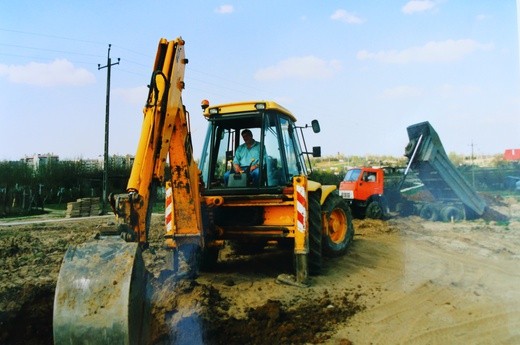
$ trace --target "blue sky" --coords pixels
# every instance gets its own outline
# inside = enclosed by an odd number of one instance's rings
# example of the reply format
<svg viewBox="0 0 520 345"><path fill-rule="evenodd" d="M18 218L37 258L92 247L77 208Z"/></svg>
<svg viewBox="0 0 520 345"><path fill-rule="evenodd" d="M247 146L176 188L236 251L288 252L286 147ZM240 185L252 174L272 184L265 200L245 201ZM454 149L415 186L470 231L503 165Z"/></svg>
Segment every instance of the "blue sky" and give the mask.
<svg viewBox="0 0 520 345"><path fill-rule="evenodd" d="M321 145L323 155L402 155L407 141L406 126L428 120L438 132L447 151L470 155L473 146L474 154L498 154L509 148L520 148L520 81L518 49L517 5L515 0L430 0L258 1L36 1L18 0L0 2L0 160L16 160L26 155L54 153L62 159L95 158L103 156L106 82L106 69L98 70L98 64L106 65L108 43L112 44L111 55L113 62L120 58L120 64L112 67L110 114L110 154L134 154L140 132L142 113L158 41L162 37L170 39L180 36L186 41L187 64L183 100L191 116L195 155L199 157L206 126L200 110L201 99L208 99L211 104L258 99L275 100L292 111L302 125L315 118L320 121L322 133L306 135L309 146Z"/></svg>

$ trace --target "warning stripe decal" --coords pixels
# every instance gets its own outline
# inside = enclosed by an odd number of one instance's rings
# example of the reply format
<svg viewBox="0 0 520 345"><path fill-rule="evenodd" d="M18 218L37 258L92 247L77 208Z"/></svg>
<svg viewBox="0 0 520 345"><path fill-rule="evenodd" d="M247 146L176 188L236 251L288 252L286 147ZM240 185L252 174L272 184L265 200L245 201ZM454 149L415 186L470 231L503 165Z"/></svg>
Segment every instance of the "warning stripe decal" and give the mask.
<svg viewBox="0 0 520 345"><path fill-rule="evenodd" d="M173 201L172 192L172 188L170 187L171 188L166 188L165 205L165 219L166 231L169 232L173 229L173 204L172 206Z"/></svg>
<svg viewBox="0 0 520 345"><path fill-rule="evenodd" d="M297 202L297 230L303 234L306 230L307 204L306 195L306 191L304 187L300 185L297 185L296 188L297 196L296 194Z"/></svg>

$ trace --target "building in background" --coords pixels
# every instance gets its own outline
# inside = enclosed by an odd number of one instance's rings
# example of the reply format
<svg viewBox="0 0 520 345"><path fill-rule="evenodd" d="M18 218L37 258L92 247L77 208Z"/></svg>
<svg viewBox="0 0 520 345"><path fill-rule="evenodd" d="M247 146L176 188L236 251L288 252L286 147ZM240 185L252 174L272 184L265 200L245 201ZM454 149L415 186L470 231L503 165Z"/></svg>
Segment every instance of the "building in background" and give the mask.
<svg viewBox="0 0 520 345"><path fill-rule="evenodd" d="M520 161L520 149L506 149L504 153L504 160L509 161Z"/></svg>
<svg viewBox="0 0 520 345"><path fill-rule="evenodd" d="M52 154L49 153L45 154L36 154L32 156L26 156L20 160L25 163L29 166L32 167L33 170L37 170L40 166L46 165L50 163L57 162L59 161L59 156Z"/></svg>

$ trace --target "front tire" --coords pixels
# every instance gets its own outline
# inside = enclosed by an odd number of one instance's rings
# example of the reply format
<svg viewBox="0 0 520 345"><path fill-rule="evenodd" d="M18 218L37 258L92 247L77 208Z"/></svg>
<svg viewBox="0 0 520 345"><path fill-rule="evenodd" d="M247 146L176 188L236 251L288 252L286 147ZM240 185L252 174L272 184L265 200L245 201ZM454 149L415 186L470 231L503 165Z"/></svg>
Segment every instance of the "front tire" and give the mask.
<svg viewBox="0 0 520 345"><path fill-rule="evenodd" d="M326 256L335 257L345 254L353 239L354 235L354 228L352 222L352 215L349 207L341 197L335 194L331 194L327 198L322 208L324 212L324 229L322 243L323 252Z"/></svg>
<svg viewBox="0 0 520 345"><path fill-rule="evenodd" d="M383 207L379 201L375 200L369 203L366 209L366 216L367 218L376 219L383 219L384 215L384 212Z"/></svg>

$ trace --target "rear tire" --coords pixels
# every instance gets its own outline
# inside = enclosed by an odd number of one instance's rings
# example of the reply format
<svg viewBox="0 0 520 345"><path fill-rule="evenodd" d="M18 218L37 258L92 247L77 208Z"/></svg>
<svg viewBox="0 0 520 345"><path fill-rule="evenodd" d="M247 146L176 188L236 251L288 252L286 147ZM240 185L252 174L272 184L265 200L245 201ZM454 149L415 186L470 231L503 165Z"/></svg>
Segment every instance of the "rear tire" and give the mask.
<svg viewBox="0 0 520 345"><path fill-rule="evenodd" d="M330 194L323 205L325 230L323 234L322 244L324 255L331 257L336 257L345 254L353 239L354 233L354 228L352 222L352 215L349 207L341 197L335 194Z"/></svg>
<svg viewBox="0 0 520 345"><path fill-rule="evenodd" d="M447 222L455 221L460 221L464 219L463 213L460 209L454 206L447 206L443 208L442 207L441 213L440 211L442 221Z"/></svg>
<svg viewBox="0 0 520 345"><path fill-rule="evenodd" d="M309 275L317 275L321 273L322 267L322 240L321 207L317 193L309 193L309 199L308 197L309 207L308 206L309 214L309 242L308 265Z"/></svg>
<svg viewBox="0 0 520 345"><path fill-rule="evenodd" d="M439 217L438 211L433 204L425 204L421 209L420 213L420 217L426 220L432 221L436 221L440 218Z"/></svg>

